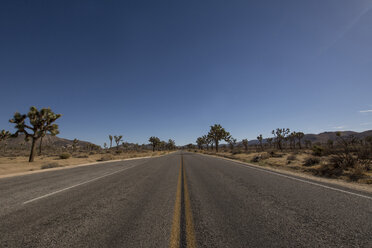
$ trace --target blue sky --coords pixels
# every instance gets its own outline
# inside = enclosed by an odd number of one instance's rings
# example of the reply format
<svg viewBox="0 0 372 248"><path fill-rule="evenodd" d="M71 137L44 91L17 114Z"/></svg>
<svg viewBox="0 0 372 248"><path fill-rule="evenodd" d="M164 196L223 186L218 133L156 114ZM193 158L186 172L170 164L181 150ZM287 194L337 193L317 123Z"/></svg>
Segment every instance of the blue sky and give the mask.
<svg viewBox="0 0 372 248"><path fill-rule="evenodd" d="M194 142L197 137L207 132L211 124L220 123L236 138L255 139L258 134L269 136L273 128L284 127L309 133L336 130L349 130L360 131L372 129L372 1L352 0L266 1L140 1L6 1L0 1L0 129L15 130L8 122L15 111L26 112L30 106L49 107L64 116L58 121L62 137L91 141L101 145L108 140L107 135L123 134L125 141L143 143L152 135L165 139L172 138L179 145Z"/></svg>

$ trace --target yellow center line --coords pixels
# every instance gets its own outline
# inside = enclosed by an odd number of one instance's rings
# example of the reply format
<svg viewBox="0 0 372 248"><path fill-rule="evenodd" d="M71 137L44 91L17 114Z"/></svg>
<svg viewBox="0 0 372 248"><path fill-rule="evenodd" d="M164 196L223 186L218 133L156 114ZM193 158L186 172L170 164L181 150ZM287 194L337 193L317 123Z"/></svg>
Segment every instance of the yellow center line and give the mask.
<svg viewBox="0 0 372 248"><path fill-rule="evenodd" d="M191 248L196 248L196 241L194 227L189 194L186 177L186 173L183 159L183 155L181 155L181 163L179 171L176 198L174 209L173 219L171 232L170 243L170 248L180 248L181 242L181 232L183 223L181 223L182 199L183 197L184 203L185 228L186 236L186 247ZM183 196L182 193L182 188L183 190Z"/></svg>
<svg viewBox="0 0 372 248"><path fill-rule="evenodd" d="M187 247L190 248L194 248L196 247L196 243L194 227L190 200L187 183L186 176L185 168L183 165L183 155L181 159L182 162L184 182L184 197L185 209L186 229L186 235Z"/></svg>
<svg viewBox="0 0 372 248"><path fill-rule="evenodd" d="M182 181L182 161L180 166L178 180L176 198L174 209L173 219L172 226L170 242L170 248L179 248L180 246L180 237L181 217L181 201Z"/></svg>

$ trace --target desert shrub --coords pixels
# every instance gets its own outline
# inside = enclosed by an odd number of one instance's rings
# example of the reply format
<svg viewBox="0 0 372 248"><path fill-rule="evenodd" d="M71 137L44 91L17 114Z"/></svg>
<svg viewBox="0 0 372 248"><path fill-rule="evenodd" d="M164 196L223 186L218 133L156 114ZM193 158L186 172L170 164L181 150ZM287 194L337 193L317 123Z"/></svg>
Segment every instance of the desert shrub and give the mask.
<svg viewBox="0 0 372 248"><path fill-rule="evenodd" d="M314 171L316 175L319 175L329 177L337 177L341 175L342 175L343 171L341 168L337 167L336 167L332 164L327 163L323 163L318 169Z"/></svg>
<svg viewBox="0 0 372 248"><path fill-rule="evenodd" d="M87 155L80 155L76 156L76 158L89 158L89 156Z"/></svg>
<svg viewBox="0 0 372 248"><path fill-rule="evenodd" d="M279 158L284 156L282 154L278 154L274 151L271 151L268 153L270 157Z"/></svg>
<svg viewBox="0 0 372 248"><path fill-rule="evenodd" d="M243 152L240 150L236 150L232 151L232 153L233 155L240 154Z"/></svg>
<svg viewBox="0 0 372 248"><path fill-rule="evenodd" d="M354 165L354 168L351 169L349 176L350 180L354 181L358 181L358 180L363 178L364 176L364 170L363 166L359 165Z"/></svg>
<svg viewBox="0 0 372 248"><path fill-rule="evenodd" d="M270 154L266 152L260 154L262 160L265 159L266 159L270 158Z"/></svg>
<svg viewBox="0 0 372 248"><path fill-rule="evenodd" d="M312 149L313 155L316 156L320 156L324 155L324 148L318 145L314 145Z"/></svg>
<svg viewBox="0 0 372 248"><path fill-rule="evenodd" d="M69 159L71 156L71 154L67 153L63 153L59 155L59 158L62 159Z"/></svg>
<svg viewBox="0 0 372 248"><path fill-rule="evenodd" d="M310 157L306 159L303 164L305 166L312 166L320 163L320 159L315 157Z"/></svg>
<svg viewBox="0 0 372 248"><path fill-rule="evenodd" d="M258 156L254 156L251 160L251 162L259 162L261 160L261 156L257 155Z"/></svg>
<svg viewBox="0 0 372 248"><path fill-rule="evenodd" d="M96 161L107 161L115 159L114 158L114 156L110 154L105 154L107 155L104 155L99 159Z"/></svg>
<svg viewBox="0 0 372 248"><path fill-rule="evenodd" d="M372 150L367 147L362 147L358 149L357 152L358 159L365 160L372 160Z"/></svg>
<svg viewBox="0 0 372 248"><path fill-rule="evenodd" d="M267 153L264 153L257 155L252 158L251 161L252 162L258 162L265 159L267 159L271 156Z"/></svg>
<svg viewBox="0 0 372 248"><path fill-rule="evenodd" d="M54 168L61 167L61 165L57 164L59 163L54 162L52 163L45 164L40 167L41 169L45 169Z"/></svg>
<svg viewBox="0 0 372 248"><path fill-rule="evenodd" d="M115 154L120 154L124 151L120 150L117 150L116 149Z"/></svg>
<svg viewBox="0 0 372 248"><path fill-rule="evenodd" d="M349 154L347 155L343 154L339 154L337 155L333 155L328 162L336 168L340 168L344 170L344 169L353 168L357 163L357 159L351 155Z"/></svg>
<svg viewBox="0 0 372 248"><path fill-rule="evenodd" d="M293 161L297 159L296 155L289 155L287 158L288 161Z"/></svg>
<svg viewBox="0 0 372 248"><path fill-rule="evenodd" d="M95 155L96 153L92 151L88 153L90 154L88 155Z"/></svg>

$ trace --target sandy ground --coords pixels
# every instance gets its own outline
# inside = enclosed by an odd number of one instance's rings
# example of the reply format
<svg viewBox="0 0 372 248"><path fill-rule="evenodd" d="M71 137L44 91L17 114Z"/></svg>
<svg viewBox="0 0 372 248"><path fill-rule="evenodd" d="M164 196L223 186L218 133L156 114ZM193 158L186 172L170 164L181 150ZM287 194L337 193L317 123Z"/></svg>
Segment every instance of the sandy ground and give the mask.
<svg viewBox="0 0 372 248"><path fill-rule="evenodd" d="M88 157L81 157L82 154L74 155L74 156L67 159L61 159L57 156L41 156L35 157L35 161L31 163L28 162L28 157L24 156L10 157L0 157L0 177L9 175L18 174L23 172L34 171L42 170L42 166L51 165L51 167L64 167L76 165L87 164L96 162L102 159L103 156L107 156L109 154L104 154L84 155ZM119 154L115 154L109 155L110 160L118 160L132 158L163 155L170 152L162 151L158 151L154 152L150 151L145 151L141 152L131 152Z"/></svg>
<svg viewBox="0 0 372 248"><path fill-rule="evenodd" d="M303 166L304 160L311 156L311 152L305 151L297 154L285 153L284 152L282 157L268 157L256 163L251 162L252 158L258 155L267 156L267 152L259 153L252 153L246 154L244 153L232 155L231 153L227 152L219 152L218 154L210 152L196 150L192 150L203 154L215 156L222 157L229 160L237 160L240 162L259 167L264 167L268 169L282 173L298 176L310 179L317 181L335 184L354 189L368 192L372 192L372 172L365 173L366 177L368 177L371 179L365 180L365 179L357 181L350 181L347 177L331 178L316 176L311 173L307 171L309 167ZM295 159L288 163L288 156L295 155ZM325 163L328 157L322 157L320 163ZM310 168L315 169L321 165L315 165L310 167Z"/></svg>

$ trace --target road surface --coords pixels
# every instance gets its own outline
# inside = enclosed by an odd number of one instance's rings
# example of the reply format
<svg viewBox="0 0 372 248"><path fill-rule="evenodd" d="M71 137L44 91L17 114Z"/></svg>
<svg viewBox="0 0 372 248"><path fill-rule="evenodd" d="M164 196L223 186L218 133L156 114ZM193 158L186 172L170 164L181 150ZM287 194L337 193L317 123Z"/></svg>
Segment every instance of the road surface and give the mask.
<svg viewBox="0 0 372 248"><path fill-rule="evenodd" d="M365 193L276 173L217 158L183 152L177 152L161 157L106 163L0 179L0 247L235 247L372 247L372 195Z"/></svg>

